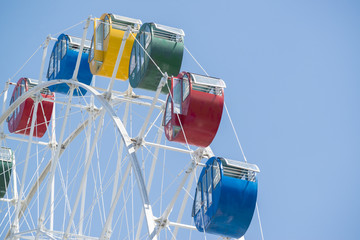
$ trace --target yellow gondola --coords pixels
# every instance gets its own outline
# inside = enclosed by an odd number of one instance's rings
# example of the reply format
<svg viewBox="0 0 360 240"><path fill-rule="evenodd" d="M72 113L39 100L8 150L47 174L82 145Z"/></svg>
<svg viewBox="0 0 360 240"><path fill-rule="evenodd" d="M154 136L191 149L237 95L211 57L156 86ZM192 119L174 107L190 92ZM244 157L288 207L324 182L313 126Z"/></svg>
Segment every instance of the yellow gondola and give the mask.
<svg viewBox="0 0 360 240"><path fill-rule="evenodd" d="M91 45L91 48L89 56L89 61L90 69L92 74L107 77L112 77L119 50L125 33L129 26L133 33L127 39L118 70L115 78L121 80L128 80L128 75L130 56L133 44L136 36L136 32L140 29L141 21L136 19L129 18L112 14L108 14L104 13L100 19L94 19L94 33Z"/></svg>

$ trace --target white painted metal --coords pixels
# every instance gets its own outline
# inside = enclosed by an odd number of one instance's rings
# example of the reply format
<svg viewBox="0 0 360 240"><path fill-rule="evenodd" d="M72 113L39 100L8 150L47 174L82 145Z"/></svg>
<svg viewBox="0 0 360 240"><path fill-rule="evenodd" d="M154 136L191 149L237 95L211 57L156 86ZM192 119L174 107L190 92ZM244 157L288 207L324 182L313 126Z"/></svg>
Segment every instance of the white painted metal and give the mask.
<svg viewBox="0 0 360 240"><path fill-rule="evenodd" d="M34 93L45 87L57 84L66 82L72 86L80 86L86 89L94 95L102 104L110 115L122 136L131 158L132 165L134 170L141 193L141 197L143 202L143 207L145 212L145 216L147 220L148 229L149 233L154 231L155 227L155 223L148 197L144 181L137 158L135 154L135 150L133 144L120 120L115 113L111 106L100 93L88 86L79 82L70 80L53 80L40 84L24 94L16 101L12 104L11 108L7 109L4 114L0 118L0 123L4 121L8 115L10 115L11 111L21 104L22 100L23 101ZM63 136L64 136L64 131L66 124L66 119L65 117L61 132L55 158L51 162L51 166L50 170L51 176L53 175L58 161L61 149ZM47 205L45 203L39 220L39 227L37 231L37 238L42 230L41 230ZM45 202L48 202L50 189L47 189L45 197ZM69 104L64 115L67 116L71 104ZM71 102L72 96L72 90L69 97L69 103ZM50 188L50 184L48 184L48 188Z"/></svg>
<svg viewBox="0 0 360 240"><path fill-rule="evenodd" d="M158 85L156 92L149 110L146 118L140 131L138 135L137 140L138 140L140 144L144 136L145 131L149 122L151 116L153 112L155 105L156 104L160 94L161 90L165 85L168 78L168 76L166 72L165 72Z"/></svg>
<svg viewBox="0 0 360 240"><path fill-rule="evenodd" d="M20 210L18 219L21 219L22 216L33 197L38 190L43 181L50 170L51 165L52 161L50 160L44 168L42 172L34 184L30 189L28 194L24 201L22 201L21 209ZM63 143L61 146L60 156L63 152L67 147L76 137L83 130L84 130L88 123L87 119L83 124L82 124L75 130L73 132ZM14 199L17 199L17 191L16 170L16 166L15 162L13 167L14 195ZM55 148L57 144L56 142L52 142L51 145L52 148ZM94 117L98 117L100 113L101 112L97 112ZM9 231L6 236L9 236L10 232L11 231ZM10 139L12 138L6 137ZM47 142L46 145L48 145Z"/></svg>
<svg viewBox="0 0 360 240"><path fill-rule="evenodd" d="M66 106L68 103L67 102L59 101L55 99L44 98L42 101L47 102L52 102L58 104L60 104ZM90 107L86 105L74 104L72 102L71 107L74 108L74 107L77 108L86 110ZM97 110L99 109L94 109Z"/></svg>
<svg viewBox="0 0 360 240"><path fill-rule="evenodd" d="M156 104L158 100L161 90L166 83L168 76L166 72L165 72L158 85L156 92L149 110L145 120L141 129L136 139L137 141L137 148L139 148L143 141L143 138L151 116L154 110ZM149 193L151 185L154 172L155 168L156 161L159 149L159 147L160 146L156 146L156 149L154 155L152 167L151 167L149 179L147 187L147 190ZM136 239L139 239L141 230L142 228L144 213L142 211L139 221L138 229L136 235ZM159 134L163 132L159 129L157 144L159 145L161 140L161 135Z"/></svg>
<svg viewBox="0 0 360 240"><path fill-rule="evenodd" d="M86 139L86 147L85 162L86 166L90 165L92 157L90 150L91 142L91 136L93 121L93 111L90 111L89 123L87 127L87 130L85 135ZM82 189L81 187L81 205L80 209L79 228L79 234L82 235L83 233L84 214L85 208L86 192L87 172L85 169L84 176L84 184ZM94 107L93 106L91 102L90 104L90 108ZM100 127L101 125L101 120L99 123ZM94 145L95 147L96 143L94 140Z"/></svg>
<svg viewBox="0 0 360 240"><path fill-rule="evenodd" d="M112 194L111 205L115 207L116 205L117 204L113 204L118 201L117 193L122 193L118 189L119 174L120 174L122 163L123 158L122 157L124 145L124 144L123 140L122 142L121 140L120 147L118 154L118 158L117 163L114 180L113 190ZM112 230L111 231L112 225L112 216L110 216L110 214L112 215L111 210L109 215L108 214L108 219L107 219L101 235L100 238L110 238ZM123 118L123 123L126 128L129 112L129 104L127 101ZM124 184L127 177L126 173L122 178L122 184ZM130 90L131 87L129 86L128 90ZM120 189L121 191L123 186L121 186Z"/></svg>
<svg viewBox="0 0 360 240"><path fill-rule="evenodd" d="M122 192L125 182L127 179L131 169L131 164L129 163L126 168L124 175L123 174L122 179L118 190L111 204L111 207L106 221L101 234L100 239L110 239L112 231L111 230L111 225L115 208Z"/></svg>
<svg viewBox="0 0 360 240"><path fill-rule="evenodd" d="M10 79L5 83L5 85L3 95L2 113L2 115L3 115L6 108L6 104L8 92ZM3 137L4 131L3 121L2 123L1 121L0 126L0 132L1 138ZM4 139L0 139L2 140Z"/></svg>
<svg viewBox="0 0 360 240"><path fill-rule="evenodd" d="M160 144L163 129L159 128L157 142L153 143L145 141L143 139L153 111L155 108L160 109L163 107L157 104L163 105L163 101L158 99L159 94L163 84L168 78L164 76L159 84L155 97L137 96L128 91L129 94L117 92L112 89L123 49L125 41L129 34L124 38L120 49L113 75L107 90L107 94L103 95L92 87L77 82L76 78L79 66L84 41L89 23L88 19L84 33L76 67L72 80L57 80L41 83L41 77L38 85L22 96L10 106L8 110L4 111L5 107L3 109L3 113L0 119L1 126L9 114L27 98L40 91L41 88L61 83L66 83L70 85L73 90L76 86L84 88L102 104L102 110L97 109L89 119L84 121L64 142L64 131L69 113L68 109L75 106L85 110L90 108L78 104L72 104L72 90L70 95L67 103L63 102L61 103L67 105L59 140L59 144L56 143L55 132L51 134L52 138L50 143L19 138L12 136L5 136L11 139L22 141L28 141L29 145L34 144L47 145L54 148L54 152L51 159L41 173L29 192L24 201L17 205L17 211L16 218L20 219L26 208L48 173L50 172L49 179L54 179L54 174L60 157L67 145L82 131L87 129L86 136L90 136L92 123L100 114L99 127L106 111L114 123L116 128L121 135L123 140L121 145L126 147L130 160L118 186L120 167L121 169L121 146L116 170L110 209L106 216L106 221L100 237L102 239L109 239L112 231L112 218L119 199L123 191L125 182L130 172L131 168L135 174L138 186L140 191L143 211L139 219L140 220L136 237L139 238L143 216L145 215L148 231L150 238L156 239L161 229L167 226L175 226L175 236L179 227L194 230L195 227L180 223L182 215L189 195L185 194L178 218L176 223L169 221L169 217L181 190L190 176L187 188L187 192L191 188L194 177L194 170L198 164L194 163L184 174L183 179L170 203L159 219L155 220L152 211L152 207L150 203L148 193L150 190L159 149L175 151L189 154L195 154L192 150L178 148L167 146ZM84 202L85 198L87 171L98 136L94 136L90 151L90 137L87 143L85 158L86 160L83 176L84 182L78 189L79 199L83 196L81 200L79 229L78 233L70 231L70 227L73 222L73 217L69 218L65 234L61 232L54 231L53 226L53 220L50 221L50 229L45 229L43 225L45 211L48 204L49 193L51 198L50 203L50 208L53 209L54 195L54 181L48 180L44 203L37 229L16 234L16 237L33 239L29 233L37 233L36 238L55 238L59 237L95 239L97 238L84 235L83 230ZM130 103L147 106L150 108L137 138L143 146L148 146L155 147L155 152L153 157L147 184L146 183L135 152L140 145L136 146L136 140L130 138L125 128L128 111ZM121 103L126 102L126 108L123 121L117 116L113 108L115 104ZM72 207L71 214L75 215L77 206L76 202ZM120 94L112 101L111 94ZM62 102L53 100L56 104ZM151 100L151 103L141 100ZM55 128L55 121L51 126ZM5 104L6 100L3 101L3 107ZM97 134L101 131L96 131ZM43 64L41 68L43 71Z"/></svg>
<svg viewBox="0 0 360 240"><path fill-rule="evenodd" d="M80 198L83 193L83 190L86 190L85 183L86 185L87 175L91 163L91 159L94 153L98 137L100 133L100 130L101 126L105 113L104 111L101 115L100 120L98 124L96 133L94 137L93 144L90 151L89 150L89 155L87 156L83 175L79 189L80 189L77 194L75 202L73 208L71 212L71 216L70 217L64 234L64 238L67 239L69 236L70 228L74 218L78 205Z"/></svg>
<svg viewBox="0 0 360 240"><path fill-rule="evenodd" d="M169 222L169 226L174 226L176 228L183 228L191 230L197 230L195 226L184 224L172 222Z"/></svg>
<svg viewBox="0 0 360 240"><path fill-rule="evenodd" d="M51 145L50 143L52 155L52 159L54 159L55 155L56 137L55 128L56 130L56 120L55 122L56 116L55 105L54 103L52 111L51 126ZM52 180L51 178L52 183L51 190L50 210L50 226L49 230L52 231L54 230L54 213L55 207L54 209L55 191L55 174ZM38 184L37 188L39 188L39 181Z"/></svg>
<svg viewBox="0 0 360 240"><path fill-rule="evenodd" d="M54 157L51 162L50 177L50 179L52 179L55 173L56 167L57 166L60 154L61 144L62 144L65 131L66 128L67 118L66 116L68 116L70 108L70 104L69 103L66 109L65 116L65 118L62 127L58 143L59 143L56 149L56 152ZM39 219L38 224L37 234L35 239L39 239L40 232L44 226L43 227L43 223L45 218L45 213L47 206L50 192L51 188L51 184L49 183L48 183L45 197L44 204L42 210L41 215ZM73 85L70 88L70 93L69 97L68 102L71 103L73 95L74 89Z"/></svg>
<svg viewBox="0 0 360 240"><path fill-rule="evenodd" d="M50 208L50 228L51 232L53 230L54 218L54 195L55 189L54 191L55 185L55 174L51 180L50 178L51 184L51 189ZM50 34L46 39L44 43L42 59L39 77L38 84L41 84L44 71L45 59L46 59L47 51L50 40ZM52 125L53 130L52 133L55 134L55 125ZM55 114L55 106L54 104L52 114ZM55 121L54 120L51 122L55 124ZM54 115L52 119L56 119ZM54 154L53 148L52 150L52 154ZM55 139L52 139L52 140L53 141ZM55 136L52 137L54 138Z"/></svg>
<svg viewBox="0 0 360 240"><path fill-rule="evenodd" d="M68 80L53 80L36 87L33 89L39 88L44 86L48 86L63 82L65 82L71 85L80 86L84 88L96 97L97 100L101 103L108 113L114 122L117 128L121 135L129 154L135 174L141 195L142 202L145 215L147 222L148 230L149 234L154 232L155 228L155 223L151 207L146 189L145 184L138 161L136 156L134 147L132 142L123 124L116 114L111 106L105 98L99 93L91 87L76 81ZM59 144L57 150L56 159L57 161L60 151L63 134L63 128L60 137ZM44 206L41 217L39 221L40 225L43 221L43 215L45 208ZM71 102L72 94L72 90L68 101ZM68 108L66 110L65 116L69 115L68 114ZM0 119L0 123L4 117L3 115ZM63 124L64 127L66 121L66 117ZM153 235L153 239L157 239L157 237ZM51 166L55 165L53 162ZM47 197L45 197L46 202Z"/></svg>
<svg viewBox="0 0 360 240"><path fill-rule="evenodd" d="M181 222L186 205L189 196L188 194L192 186L193 182L195 179L195 172L194 170L189 180L188 185L186 189L186 192L184 196L180 210L178 214L177 223L178 225ZM204 149L200 148L195 153L196 156L194 157L200 160L199 158L207 156L206 157L214 156L210 147L211 146L209 146ZM174 224L175 228L173 232L173 238L171 239L176 239L176 237L180 226L182 225L177 226L175 225ZM201 165L198 160L196 164L198 166L200 166Z"/></svg>
<svg viewBox="0 0 360 240"><path fill-rule="evenodd" d="M147 106L151 106L151 103L143 101L141 100L153 100L147 96L139 95L131 95L124 93L112 90L111 93L115 95L111 102L109 103L112 105L117 105L123 102L127 102L138 105ZM57 104L61 104L65 106L67 105L67 102L45 98L47 99L43 99L43 101L48 102L52 102ZM158 104L153 107L157 109L162 109L163 107L164 101L160 99L158 99ZM77 104L72 103L70 107L75 107L81 109L88 109L88 106ZM100 91L104 91L106 92L107 90L102 88L98 88L94 87L94 89ZM114 94L116 93L117 95Z"/></svg>
<svg viewBox="0 0 360 240"><path fill-rule="evenodd" d="M6 140L7 139L13 140L21 142L26 142L26 143L30 140L26 138L17 137L12 135L5 135L3 136ZM49 142L45 142L36 140L32 140L32 144L36 144L44 146L48 146L49 144Z"/></svg>
<svg viewBox="0 0 360 240"><path fill-rule="evenodd" d="M130 32L130 26L127 31L124 34L120 48L114 68L112 76L106 93L107 99L111 100L111 92L113 88L114 82L122 56L125 47L126 41L129 36ZM87 156L86 159L87 161L84 175L80 188L81 188L83 192L82 205L81 209L80 218L81 220L79 233L82 234L82 223L85 200L86 184L87 172L90 166L91 161L89 160L89 156ZM76 200L72 214L70 219L72 220L76 211L78 200ZM65 235L66 237L68 233L70 229L70 227L71 221L70 221L66 230ZM106 226L106 228L111 228L111 224L112 218L109 219L110 223L110 227ZM99 128L97 132L98 134L101 130ZM89 139L90 132L88 132L88 137ZM95 143L96 139L95 137L94 141ZM100 125L101 121L100 123L99 121L99 127Z"/></svg>
<svg viewBox="0 0 360 240"><path fill-rule="evenodd" d="M14 195L14 199L15 201L19 201L18 189L17 182L16 161L14 157L13 166L13 182L14 186L13 187ZM15 226L19 226L19 218L15 218L14 224ZM11 232L11 228L10 228L7 234L8 236Z"/></svg>
<svg viewBox="0 0 360 240"><path fill-rule="evenodd" d="M129 36L131 29L129 26L127 32L126 30L123 36L122 41L118 54L116 62L114 68L112 76L108 87L107 92L108 96L106 97L110 98L111 96L111 92L113 88L114 80L115 80L118 69L122 56L123 52L125 47L126 41Z"/></svg>
<svg viewBox="0 0 360 240"><path fill-rule="evenodd" d="M118 70L122 56L126 43L127 40L131 31L132 30L129 26L126 32L124 33L118 54L115 64L111 79L110 80L107 91L105 94L107 99L111 101L111 97L114 83ZM119 175L119 171L120 171L123 147L124 143L122 141L121 143L120 150L118 154L118 159L117 163L115 176L111 203L114 208L115 210L115 208L118 198L116 198L117 194L116 193ZM110 210L110 212L107 219L100 238L105 239L110 238L111 234L112 217L113 213L114 210ZM123 120L124 126L126 126L128 113L129 109L129 103L127 102L124 116Z"/></svg>
<svg viewBox="0 0 360 240"><path fill-rule="evenodd" d="M38 84L41 84L42 83L43 69L44 71L45 60L47 53L48 45L50 40L50 36L48 36L45 41L44 44L43 54L42 59L40 71L39 80Z"/></svg>
<svg viewBox="0 0 360 240"><path fill-rule="evenodd" d="M53 189L54 188L55 172L56 166L58 162L60 154L61 145L66 127L67 116L69 112L73 95L74 87L75 85L70 86L70 95L68 100L68 104L66 110L65 117L62 128L59 140L60 145L58 146L55 153L52 157L50 173L50 180L48 184L45 199L40 218L39 219L37 232L36 239L38 239L40 235L43 228L44 228L43 223L47 206L49 195L52 195ZM77 79L78 70L79 70L82 53L84 47L85 39L86 41L87 30L90 23L90 16L87 20L83 34L80 48L72 79ZM43 71L43 67L46 54L45 48L42 62L41 71ZM39 85L41 85L42 74L41 72L39 81ZM47 50L47 46L49 38L47 38L46 43L47 41L46 48ZM50 201L50 205L51 207L54 201ZM16 213L15 217L18 218L18 213ZM18 211L20 208L20 203L18 206ZM30 141L29 145L32 142Z"/></svg>
<svg viewBox="0 0 360 240"><path fill-rule="evenodd" d="M183 199L179 213L178 212L177 224L180 224L181 221L183 216L189 195L186 193L189 193L193 183L195 179L195 171L193 171L188 182L188 185L186 189L186 192ZM179 226L175 226L173 233L173 239L175 240L179 229Z"/></svg>
<svg viewBox="0 0 360 240"><path fill-rule="evenodd" d="M156 164L159 152L159 147L156 147L155 150L153 157L149 175L148 179L147 188L147 192L150 192L151 187L154 175ZM136 235L136 239L139 239L143 223L144 218L144 214L142 211L140 216L139 223ZM159 128L157 134L157 144L160 144L163 132L162 128Z"/></svg>
<svg viewBox="0 0 360 240"><path fill-rule="evenodd" d="M127 134L125 129L122 125L121 122L113 111L111 106L102 95L95 90L90 87L74 81L68 80L54 80L47 82L43 83L38 86L34 87L28 94L28 96L24 96L24 100L34 92L38 91L42 88L48 86L65 82L71 85L75 85L80 86L86 89L96 97L100 101L107 111L111 110L113 119L117 126L123 130L125 136L124 138L128 151L132 158L132 163L135 157L136 162L132 164L136 165L137 160L134 151L133 144L131 140ZM143 206L145 209L147 222L149 231L154 232L155 226L156 224L152 215L151 206L148 199L145 185L143 179L142 179L143 185L142 189L145 190L142 192ZM155 146L159 148L163 148L173 150L175 150L186 153L192 153L192 151L175 148L163 146L159 144L155 143L154 144L145 142L143 143L149 146ZM86 120L79 128L76 132L80 132L85 128L88 123ZM64 145L67 145L66 140L62 145L60 141L57 149L61 148L59 153L63 151ZM3 122L6 114L10 114L11 112L7 110L0 118ZM139 173L139 180L143 177L139 166L137 162ZM19 102L14 102L14 106L21 104L20 99ZM78 135L75 132L73 136L69 137L71 139ZM43 178L45 174L41 174L39 178ZM140 182L141 186L141 180L137 182ZM42 233L42 230L38 232ZM68 235L71 236L71 233ZM41 181L41 179L38 180Z"/></svg>
<svg viewBox="0 0 360 240"><path fill-rule="evenodd" d="M33 138L34 129L36 118L37 111L39 103L39 96L40 94L38 93L36 98L34 102L34 108L33 112L31 125L29 139L25 161L23 173L19 192L19 196L17 201L15 214L14 221L13 221L11 233L17 233L19 230L19 224L18 226L19 221L18 218L19 212L21 205L21 200L23 196L24 188L26 177L28 167L28 163L30 155L32 138Z"/></svg>
<svg viewBox="0 0 360 240"><path fill-rule="evenodd" d="M106 100L103 96L93 89L91 88L86 89L91 92L103 106L105 108L112 119L121 135L129 154L132 164L133 170L135 174L143 204L143 208L147 222L148 231L151 236L155 228L155 224L153 215L152 210L149 199L146 189L144 180L142 175L140 166L135 153L135 149L133 144L123 124L111 106ZM82 85L86 87L86 85L79 83ZM153 239L157 239L156 235Z"/></svg>
<svg viewBox="0 0 360 240"><path fill-rule="evenodd" d="M147 106L151 106L151 103L146 102L142 101L139 101L139 99L148 99L143 97L145 96L137 96L139 95L131 97L126 97L114 99L113 100L111 103L111 105L116 105L122 102L127 102L138 105ZM163 103L162 105L155 105L154 108L160 109L161 111ZM158 101L159 102L161 103L161 101L159 98Z"/></svg>
<svg viewBox="0 0 360 240"><path fill-rule="evenodd" d="M157 98L167 79L166 72L161 80L154 97L135 95L130 87L128 91L122 92L113 90L114 82L126 41L130 33L129 29L125 32L110 83L107 89L82 84L77 81L77 77L83 48L90 20L90 16L87 20L81 43L75 70L71 80L55 80L42 83L42 76L48 43L52 38L48 37L45 42L39 81L40 84L18 98L5 112L5 108L10 80L6 83L3 101L3 113L0 117L0 132L2 139L12 139L18 141L24 141L28 143L27 154L22 180L24 182L29 155L32 143L47 146L53 149L51 159L32 185L26 187L30 189L27 196L23 198L24 184L20 185L20 196L17 196L16 175L16 166L13 167L14 193L12 201L16 203L14 221L11 227L15 226L12 238L33 239L36 232L36 239L43 238L56 239L60 238L83 239L98 239L98 237L86 236L84 232L84 216L88 171L101 128L105 113L108 113L122 139L118 156L117 166L114 175L113 189L111 203L106 210L105 222L99 239L110 239L112 232L113 218L120 196L124 196L124 186L131 172L135 174L141 197L141 206L143 210L137 222L138 226L135 239L141 238L142 223L145 215L148 232L150 239L156 239L161 230L173 226L175 230L171 234L175 240L179 228L184 228L190 230L197 230L194 226L181 223L189 195L188 193L192 187L195 176L195 170L197 166L204 166L199 162L202 157L207 157L212 154L211 148L195 150L178 148L160 144L162 135L162 127L159 128L156 143L145 141L146 133L152 114L155 109L163 110L164 101ZM11 135L7 136L3 135L3 124L6 118L27 98L39 93L42 88L61 83L69 84L71 90L67 102L45 99L43 100L65 105L66 109L59 139L59 144L57 144L55 134L56 123L55 118L55 110L53 111L51 140L48 142L32 140L32 132L29 138L22 138ZM73 204L67 221L66 232L54 231L54 213L55 187L55 171L58 166L59 158L67 147L82 131L86 131L86 152L84 160L85 164L80 186L78 190L76 200ZM183 174L182 180L166 209L162 213L160 218L154 218L149 197L158 155L159 149L174 151L193 155L192 165ZM29 204L36 192L40 191L40 186L49 172L43 206L37 229L16 233L19 226L19 222ZM136 138L131 138L126 129L130 103L149 107L145 120ZM90 118L84 121L65 139L64 131L67 127L67 120L69 116L69 110L72 106L90 111ZM142 146L155 148L147 183L146 185L144 176L137 158L136 151ZM72 103L73 91L79 87L86 89L91 96L96 98L102 107L97 109L92 102L90 106ZM186 190L177 218L176 222L170 222L169 217L182 190ZM127 103L122 122L114 110L115 104ZM80 218L78 228L70 231L79 202L80 204ZM121 171L122 163L122 152L124 145L130 159L125 170ZM43 222L48 204L50 207L50 229L45 229ZM91 144L92 126L99 115L100 117L96 132ZM34 122L34 115L31 126L33 132ZM187 190L183 188L188 180Z"/></svg>
<svg viewBox="0 0 360 240"><path fill-rule="evenodd" d="M146 145L148 146L157 147L168 150L173 151L184 153L192 154L194 152L191 150L185 149L174 147L164 145L155 143L149 142L143 140L142 144L146 146Z"/></svg>
<svg viewBox="0 0 360 240"><path fill-rule="evenodd" d="M65 83L69 80L52 80L54 81L49 81L38 85L32 88L28 91L24 93L13 102L4 112L0 117L0 124L4 124L3 123L10 114L23 102L28 98L33 96L35 93L39 93L41 89L49 86L58 84L59 83Z"/></svg>
<svg viewBox="0 0 360 240"><path fill-rule="evenodd" d="M95 118L94 115L94 96L90 96L89 115L89 123L87 127L86 141L87 142L86 146L86 150L85 161L91 162L90 155L92 159L92 157L90 149L91 141L92 124L93 124ZM82 235L83 233L84 213L85 209L86 191L86 183L84 187L82 190L82 198L80 214L79 225L79 234ZM94 86L95 82L95 76L93 76L92 82L92 86ZM87 176L85 176L85 182L85 184L87 180ZM103 118L101 116L101 121L98 123L101 123ZM87 173L84 173L84 175L87 175Z"/></svg>
<svg viewBox="0 0 360 240"><path fill-rule="evenodd" d="M167 227L168 223L169 219L168 221L169 216L172 211L176 201L179 195L189 176L196 168L196 163L202 159L200 158L194 158L193 161L191 165L186 171L181 182L178 187L171 201L165 210L160 218L158 219L159 223L156 227L155 231L153 233L154 235L158 235L159 234L161 229L165 227Z"/></svg>
<svg viewBox="0 0 360 240"><path fill-rule="evenodd" d="M120 149L118 153L118 159L115 173L113 189L111 204L113 204L117 190L118 181L119 179L119 175L121 168L123 149L124 144L122 141L120 144ZM126 103L125 112L124 111L123 122L123 123L126 128L128 118L129 110L129 103Z"/></svg>
<svg viewBox="0 0 360 240"><path fill-rule="evenodd" d="M90 23L91 17L92 16L89 16L86 22L86 25L85 25L83 34L80 47L78 56L77 61L75 66L75 70L74 70L72 79L75 80L77 79L77 77L80 65L81 58L85 42L88 28Z"/></svg>

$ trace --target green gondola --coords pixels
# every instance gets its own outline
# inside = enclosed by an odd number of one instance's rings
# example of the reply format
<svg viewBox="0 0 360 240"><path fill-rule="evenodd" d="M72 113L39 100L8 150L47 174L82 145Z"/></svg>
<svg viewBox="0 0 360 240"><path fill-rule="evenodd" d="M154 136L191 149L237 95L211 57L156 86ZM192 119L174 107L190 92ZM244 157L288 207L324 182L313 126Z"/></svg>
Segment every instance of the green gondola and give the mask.
<svg viewBox="0 0 360 240"><path fill-rule="evenodd" d="M10 180L14 158L14 155L12 150L8 148L2 147L0 149L0 198L2 198L5 196Z"/></svg>
<svg viewBox="0 0 360 240"><path fill-rule="evenodd" d="M180 29L169 27L154 23L146 23L142 25L136 38L137 40L134 44L132 49L129 67L129 79L130 83L133 88L140 88L154 91L155 92L162 77L160 72L152 61L153 60L163 73L167 72L168 76L177 76L180 70L183 56L184 42L184 32ZM162 93L166 94L169 92L167 86L163 86ZM147 54L142 50L145 49ZM168 82L168 83L170 87L170 82Z"/></svg>

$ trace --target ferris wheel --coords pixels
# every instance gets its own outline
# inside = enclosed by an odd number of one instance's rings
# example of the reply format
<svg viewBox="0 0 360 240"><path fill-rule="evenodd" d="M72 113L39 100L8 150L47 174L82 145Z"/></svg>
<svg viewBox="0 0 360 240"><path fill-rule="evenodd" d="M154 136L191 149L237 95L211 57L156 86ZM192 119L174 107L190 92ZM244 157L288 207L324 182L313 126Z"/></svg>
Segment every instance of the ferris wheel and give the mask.
<svg viewBox="0 0 360 240"><path fill-rule="evenodd" d="M209 146L215 137L222 117L226 84L222 79L180 70L183 57L185 34L183 30L154 23L143 23L139 20L112 14L104 14L99 18L87 18L81 38L63 33L56 38L48 36L42 45L43 51L39 80L23 75L18 81L10 79L6 82L3 94L3 106L0 121L1 130L0 167L0 239L197 239L242 238L250 224L256 207L258 167L245 161L227 159L222 153L214 154ZM49 46L53 46L50 56L46 58Z"/></svg>

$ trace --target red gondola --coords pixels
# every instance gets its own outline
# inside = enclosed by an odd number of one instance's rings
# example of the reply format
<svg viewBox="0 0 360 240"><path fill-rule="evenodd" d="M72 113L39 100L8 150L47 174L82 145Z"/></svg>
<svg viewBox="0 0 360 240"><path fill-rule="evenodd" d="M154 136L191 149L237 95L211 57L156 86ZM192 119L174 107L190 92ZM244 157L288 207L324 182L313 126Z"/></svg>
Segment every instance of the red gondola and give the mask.
<svg viewBox="0 0 360 240"><path fill-rule="evenodd" d="M165 134L168 140L182 143L186 143L197 146L206 147L211 143L215 136L219 126L222 114L224 101L224 88L226 87L224 81L218 78L209 77L192 73L182 72L176 77L172 77L171 82L171 91L168 97L164 117L164 122Z"/></svg>
<svg viewBox="0 0 360 240"><path fill-rule="evenodd" d="M28 98L18 106L8 118L8 128L11 133L21 134L26 135L30 135L31 124L34 106L34 101L31 97ZM45 101L44 100L39 103L37 111L36 118L33 135L35 137L42 137L45 133L49 124L51 117L53 109L53 102ZM10 105L19 97L24 93L39 83L37 81L29 78L21 78L17 83L16 87L15 87L11 98ZM41 90L41 97L49 99L54 99L54 93L52 93L46 88Z"/></svg>

